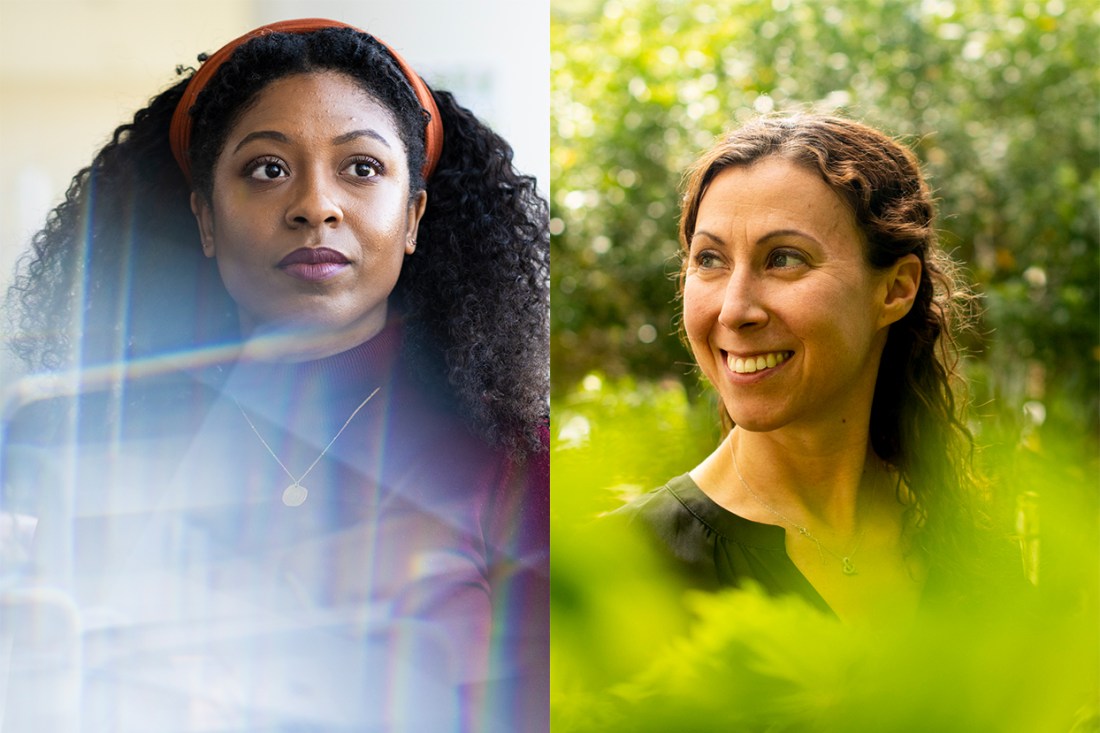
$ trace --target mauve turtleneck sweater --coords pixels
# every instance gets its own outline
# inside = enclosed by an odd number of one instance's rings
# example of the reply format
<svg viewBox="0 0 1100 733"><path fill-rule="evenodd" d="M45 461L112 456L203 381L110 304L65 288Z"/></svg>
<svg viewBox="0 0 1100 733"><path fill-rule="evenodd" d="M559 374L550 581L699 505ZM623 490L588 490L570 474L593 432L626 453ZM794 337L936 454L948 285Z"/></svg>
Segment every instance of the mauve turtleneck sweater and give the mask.
<svg viewBox="0 0 1100 733"><path fill-rule="evenodd" d="M165 380L144 381L65 405L69 437L44 440L44 431L15 422L4 471L25 512L40 517L38 576L67 590L81 620L83 690L80 716L95 730L216 730L245 721L254 730L301 724L316 729L546 730L548 723L548 454L516 460L473 435L456 413L430 398L410 375L402 353L402 327L392 324L371 340L349 351L309 363L229 363ZM310 492L302 506L287 507L280 497L295 478ZM31 476L39 483L38 497L22 483ZM377 392L339 432L352 413L377 387Z"/></svg>

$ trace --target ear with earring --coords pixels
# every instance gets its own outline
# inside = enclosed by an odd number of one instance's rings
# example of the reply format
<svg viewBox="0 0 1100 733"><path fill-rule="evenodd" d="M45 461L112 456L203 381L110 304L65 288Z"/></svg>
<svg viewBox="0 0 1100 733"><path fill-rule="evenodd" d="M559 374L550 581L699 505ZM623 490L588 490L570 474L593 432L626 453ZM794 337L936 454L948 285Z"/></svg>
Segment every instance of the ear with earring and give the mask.
<svg viewBox="0 0 1100 733"><path fill-rule="evenodd" d="M416 248L416 240L411 238L406 241L405 251L406 255L411 255L415 252Z"/></svg>

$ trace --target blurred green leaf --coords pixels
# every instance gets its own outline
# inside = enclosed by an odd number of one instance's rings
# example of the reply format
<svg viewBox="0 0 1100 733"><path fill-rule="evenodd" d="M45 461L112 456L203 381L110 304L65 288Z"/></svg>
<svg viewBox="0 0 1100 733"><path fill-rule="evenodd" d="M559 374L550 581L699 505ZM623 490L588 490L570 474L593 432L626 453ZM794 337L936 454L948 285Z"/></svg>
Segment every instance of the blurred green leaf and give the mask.
<svg viewBox="0 0 1100 733"><path fill-rule="evenodd" d="M886 622L871 629L845 625L793 597L771 598L752 587L708 596L683 589L654 554L652 544L608 513L628 496L652 488L695 465L717 443L710 404L692 404L678 380L655 383L608 379L590 373L577 389L554 402L552 451L552 725L554 732L787 731L834 733L1097 731L1100 727L1100 615L1098 463L1092 440L1007 414L974 424L985 447L980 458L993 488L994 520L1006 534L1016 532L1018 510L1026 508L1029 525L1017 531L1038 546L1037 595L1007 605L1001 595L960 608L929 608L917 624Z"/></svg>

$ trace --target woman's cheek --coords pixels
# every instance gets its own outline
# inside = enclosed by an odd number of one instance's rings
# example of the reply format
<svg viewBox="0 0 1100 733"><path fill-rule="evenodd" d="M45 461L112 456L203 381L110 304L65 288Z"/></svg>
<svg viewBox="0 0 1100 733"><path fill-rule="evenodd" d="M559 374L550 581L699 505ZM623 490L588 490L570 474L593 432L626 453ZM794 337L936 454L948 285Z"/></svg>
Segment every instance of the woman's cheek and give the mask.
<svg viewBox="0 0 1100 733"><path fill-rule="evenodd" d="M709 291L714 288L708 288L706 283L701 282L698 277L689 274L685 282L683 299L684 323L689 340L693 345L698 341L706 341L717 319L720 309L720 302L716 309Z"/></svg>

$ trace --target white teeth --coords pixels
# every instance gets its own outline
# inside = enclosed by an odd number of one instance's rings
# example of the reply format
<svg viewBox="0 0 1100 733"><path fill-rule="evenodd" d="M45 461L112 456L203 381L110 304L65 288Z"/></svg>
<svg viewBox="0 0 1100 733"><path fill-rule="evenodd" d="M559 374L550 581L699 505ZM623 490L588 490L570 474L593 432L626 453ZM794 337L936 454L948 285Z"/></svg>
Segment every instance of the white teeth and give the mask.
<svg viewBox="0 0 1100 733"><path fill-rule="evenodd" d="M783 363L787 357L787 352L773 352L767 354L754 357L743 358L727 355L727 364L729 369L734 372L740 374L749 374L771 368Z"/></svg>

